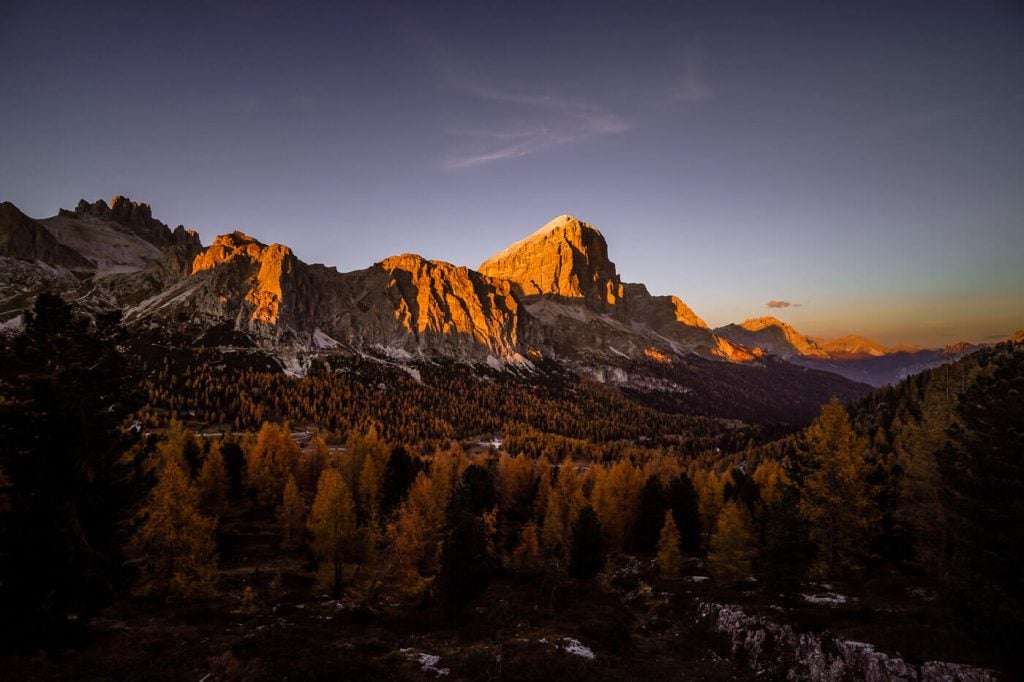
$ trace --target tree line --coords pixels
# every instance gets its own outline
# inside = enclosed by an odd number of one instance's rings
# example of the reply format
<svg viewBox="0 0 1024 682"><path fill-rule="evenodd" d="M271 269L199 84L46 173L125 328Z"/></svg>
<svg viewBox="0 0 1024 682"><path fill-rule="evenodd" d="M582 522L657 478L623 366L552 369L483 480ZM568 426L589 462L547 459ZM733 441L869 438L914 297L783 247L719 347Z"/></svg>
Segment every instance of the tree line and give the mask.
<svg viewBox="0 0 1024 682"><path fill-rule="evenodd" d="M690 454L716 448L730 452L779 434L778 427L742 424L673 410L649 408L604 384L550 367L524 377L478 368L470 372L460 365L426 364L417 367L418 379L392 365L356 357L333 369L322 362L314 363L305 377L295 377L215 349L200 348L172 352L150 345L135 358L146 397L136 416L146 428L163 428L173 418L216 429L240 432L257 430L264 421L288 422L343 434L372 426L388 441L432 449L449 441L509 432L537 434L576 440L592 456L604 456L612 443L642 441L653 446L672 444Z"/></svg>

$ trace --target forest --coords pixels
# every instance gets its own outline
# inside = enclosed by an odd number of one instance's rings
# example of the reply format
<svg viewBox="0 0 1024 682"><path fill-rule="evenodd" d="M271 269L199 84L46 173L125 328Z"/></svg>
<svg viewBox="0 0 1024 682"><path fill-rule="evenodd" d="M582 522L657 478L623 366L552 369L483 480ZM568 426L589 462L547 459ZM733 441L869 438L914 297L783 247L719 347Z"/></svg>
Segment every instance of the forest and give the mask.
<svg viewBox="0 0 1024 682"><path fill-rule="evenodd" d="M595 382L554 371L530 382L510 375L474 378L442 366L417 378L373 363L341 372L322 367L303 378L218 361L212 350L140 355L115 316L86 316L55 297L42 295L20 334L5 342L0 363L0 609L4 660L24 678L119 677L129 672L168 679L279 679L284 676L413 679L449 675L455 679L639 679L676 675L708 679L782 675L797 666L781 648L759 659L701 614L721 602L817 636L843 635L925 670L932 660L949 660L1008 675L1022 672L1014 647L1024 638L1024 399L1024 346L1007 342L847 403L834 398L805 426L754 423L660 410Z"/></svg>

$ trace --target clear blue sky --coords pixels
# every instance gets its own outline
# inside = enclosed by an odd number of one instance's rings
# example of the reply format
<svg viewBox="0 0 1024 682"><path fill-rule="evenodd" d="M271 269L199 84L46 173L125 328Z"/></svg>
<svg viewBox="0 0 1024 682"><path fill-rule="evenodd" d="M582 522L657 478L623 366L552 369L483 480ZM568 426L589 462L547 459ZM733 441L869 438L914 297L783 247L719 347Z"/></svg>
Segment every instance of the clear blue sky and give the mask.
<svg viewBox="0 0 1024 682"><path fill-rule="evenodd" d="M683 298L713 326L771 312L812 334L862 333L886 342L937 344L1005 335L1024 325L1024 6L1017 2L609 2L179 2L58 2L5 0L0 23L0 196L39 218L78 201L124 194L152 204L157 218L197 228L206 243L219 233L240 228L265 241L287 243L305 260L356 269L403 250L473 266L562 212L576 215L602 229L622 277ZM799 305L768 309L770 299Z"/></svg>

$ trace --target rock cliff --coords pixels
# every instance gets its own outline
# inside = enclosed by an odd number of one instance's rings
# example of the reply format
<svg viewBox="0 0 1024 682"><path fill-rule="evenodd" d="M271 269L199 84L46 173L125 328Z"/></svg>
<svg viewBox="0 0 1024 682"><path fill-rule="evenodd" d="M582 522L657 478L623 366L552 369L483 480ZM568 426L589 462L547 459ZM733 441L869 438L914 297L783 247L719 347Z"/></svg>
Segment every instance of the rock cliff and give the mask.
<svg viewBox="0 0 1024 682"><path fill-rule="evenodd" d="M296 258L290 248L277 244L266 245L240 232L217 237L212 245L194 258L189 276L129 309L128 320L153 321L169 317L206 327L229 320L236 329L252 334L256 339L273 344L287 343L320 350L377 348L386 352L413 355L427 353L483 361L489 356L508 361L520 361L520 306L507 281L489 278L469 269L408 254L388 258L364 270L344 273L319 265L309 265Z"/></svg>
<svg viewBox="0 0 1024 682"><path fill-rule="evenodd" d="M479 272L495 278L508 280L515 285L518 291L526 295L550 295L571 299L583 299L592 304L613 306L623 298L622 286L613 264L608 257L606 241L598 230L572 216L562 214L526 238L515 243L486 261L478 268Z"/></svg>
<svg viewBox="0 0 1024 682"><path fill-rule="evenodd" d="M478 271L408 254L387 258L364 270L346 273L300 261L285 245L266 245L240 232L217 237L211 246L196 255L187 277L139 302L128 313L129 320L179 319L207 326L227 321L265 343L357 350L376 347L390 353L437 355L480 361L490 358L521 364L530 353L592 367L611 357L646 358L668 363L692 353L726 360L749 361L758 354L714 335L690 308L674 296L651 296L643 285L622 283L608 255L606 242L599 231L572 217L563 216L491 259Z"/></svg>
<svg viewBox="0 0 1024 682"><path fill-rule="evenodd" d="M652 296L644 285L623 283L608 255L607 243L600 231L575 217L562 214L526 238L515 243L486 261L479 268L482 274L510 281L525 300L526 308L540 330L538 342L556 355L583 358L589 361L608 353L637 358L661 357L666 361L692 353L736 361L750 361L758 354L716 336L688 306L675 296Z"/></svg>
<svg viewBox="0 0 1024 682"><path fill-rule="evenodd" d="M389 290L399 295L394 315L401 327L414 335L418 343L433 346L464 348L468 345L482 346L501 359L520 360L521 307L509 281L490 277L470 269L407 254L385 259L376 265L387 272Z"/></svg>
<svg viewBox="0 0 1024 682"><path fill-rule="evenodd" d="M69 247L61 243L39 222L25 215L13 204L6 201L0 204L0 256L27 261L39 261L53 266L66 268L72 270L89 270L95 267L95 263Z"/></svg>

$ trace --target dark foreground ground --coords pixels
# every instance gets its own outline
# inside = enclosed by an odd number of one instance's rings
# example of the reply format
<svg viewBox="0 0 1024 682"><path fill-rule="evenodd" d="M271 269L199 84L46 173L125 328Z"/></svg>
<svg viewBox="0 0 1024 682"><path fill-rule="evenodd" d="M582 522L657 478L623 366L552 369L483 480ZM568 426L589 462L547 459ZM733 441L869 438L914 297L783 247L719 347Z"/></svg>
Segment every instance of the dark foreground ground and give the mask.
<svg viewBox="0 0 1024 682"><path fill-rule="evenodd" d="M248 513L224 520L225 533L218 596L199 605L178 605L137 597L124 597L93 622L88 638L72 647L7 655L0 659L3 679L303 680L328 678L350 680L561 680L776 679L784 676L794 654L770 636L751 650L749 642L766 638L756 631L724 631L709 604L737 604L744 614L790 625L797 632L871 643L879 651L915 666L931 660L996 666L984 650L947 623L942 608L926 587L895 579L866 586L813 586L795 605L784 608L765 598L753 583L744 589L723 590L701 576L701 565L691 562L686 579L658 579L650 561L622 557L602 579L584 583L547 576L500 575L456 617L447 617L432 603L364 606L355 595L332 601L314 584L312 563L306 554L281 552L266 520ZM242 602L247 585L254 595L251 606ZM825 652L836 648L826 641Z"/></svg>

